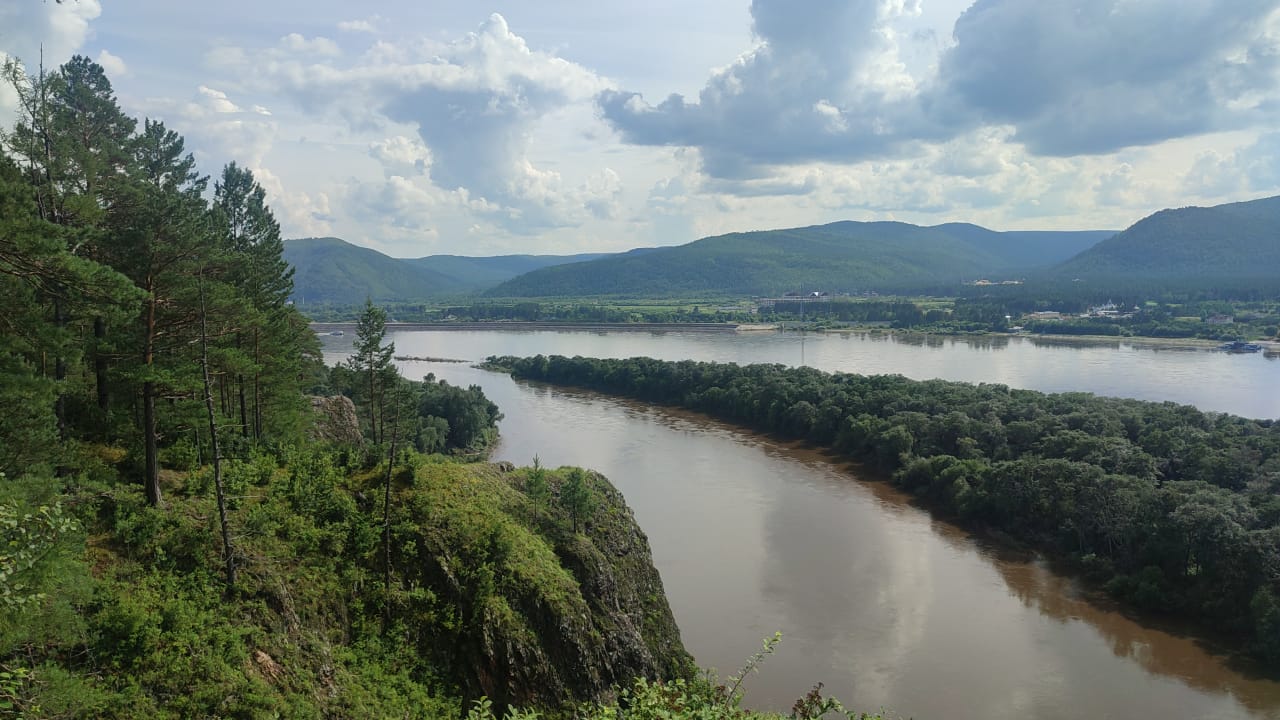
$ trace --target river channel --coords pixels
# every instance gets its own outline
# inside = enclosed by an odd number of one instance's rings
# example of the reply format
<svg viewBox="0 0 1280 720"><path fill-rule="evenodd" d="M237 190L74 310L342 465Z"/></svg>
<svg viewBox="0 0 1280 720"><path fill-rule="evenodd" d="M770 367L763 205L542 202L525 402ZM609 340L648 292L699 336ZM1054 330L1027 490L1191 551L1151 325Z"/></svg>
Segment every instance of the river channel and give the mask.
<svg viewBox="0 0 1280 720"><path fill-rule="evenodd" d="M861 479L857 470L810 448L781 443L694 414L568 389L525 383L459 363L400 361L401 370L412 379L430 373L456 384L479 384L505 414L494 458L528 465L536 454L545 466L578 465L601 471L625 494L650 542L686 646L700 663L728 676L776 630L784 634L780 646L746 682L747 705L784 711L816 682L851 707L924 720L1059 718L1280 718L1280 683L1229 660L1204 640L1163 624L1132 619L1033 558L1009 554L928 515L884 483ZM929 338L873 334L524 332L392 332L398 355L478 361L489 355L552 354L806 364L820 369L998 383L1053 392L1080 391L1183 403L1255 417L1280 417L1280 363L1260 355L1234 356L1202 350L1136 343L1047 343L1025 338ZM342 337L323 337L327 361L338 362L350 349L351 331Z"/></svg>

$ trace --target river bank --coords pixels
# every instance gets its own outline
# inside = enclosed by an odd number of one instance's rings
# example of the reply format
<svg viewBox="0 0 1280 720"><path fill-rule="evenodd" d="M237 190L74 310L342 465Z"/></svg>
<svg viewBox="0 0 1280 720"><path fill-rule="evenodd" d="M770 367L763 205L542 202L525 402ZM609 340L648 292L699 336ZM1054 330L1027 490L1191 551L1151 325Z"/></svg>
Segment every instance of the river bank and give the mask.
<svg viewBox="0 0 1280 720"><path fill-rule="evenodd" d="M1196 338L1170 338L1139 336L1126 336L1011 333L993 331L958 333L918 331L908 328L893 328L877 325L838 327L816 327L789 325L785 323L586 323L530 321L495 321L491 322L391 322L387 324L388 331L484 331L525 332L542 330L600 332L690 332L767 334L772 333L811 333L837 335L863 334L905 337L925 337L967 339L995 339L1026 338L1047 343L1094 345L1112 345L1127 344L1173 349L1212 349L1222 345L1221 341ZM312 322L311 327L316 333L351 332L355 327L355 322ZM1280 341L1257 341L1268 355L1280 353Z"/></svg>
<svg viewBox="0 0 1280 720"><path fill-rule="evenodd" d="M623 491L651 545L686 646L703 666L730 672L777 630L785 639L747 684L747 706L785 711L818 680L826 683L825 691L861 707L891 707L903 717L961 720L1068 719L1076 717L1196 717L1229 720L1280 720L1280 684L1240 669L1178 623L1139 622L1105 602L1090 602L1091 590L1030 555L1010 551L933 517L888 483L866 482L866 471L828 453L737 429L689 412L510 378L462 364L407 362L400 367L411 378L431 373L458 386L479 385L504 411L494 460L527 466L536 454L545 468L573 465L599 469ZM995 383L1050 392L1084 392L1192 404L1207 410L1280 418L1280 399L1267 390L1280 382L1280 364L1258 357L1121 345L1055 344L980 338L931 338L923 344L896 334L705 333L475 332L396 332L390 338L405 356L477 359L504 354L635 357L816 367L823 370ZM321 338L329 363L346 357L352 336Z"/></svg>
<svg viewBox="0 0 1280 720"><path fill-rule="evenodd" d="M404 331L533 331L543 330L645 332L666 331L701 332L737 332L741 326L734 323L584 323L529 321L496 321L492 322L409 322L405 323L389 322L385 326L389 332ZM355 322L312 322L311 327L316 333L345 332L354 330ZM748 329L761 329L756 326Z"/></svg>

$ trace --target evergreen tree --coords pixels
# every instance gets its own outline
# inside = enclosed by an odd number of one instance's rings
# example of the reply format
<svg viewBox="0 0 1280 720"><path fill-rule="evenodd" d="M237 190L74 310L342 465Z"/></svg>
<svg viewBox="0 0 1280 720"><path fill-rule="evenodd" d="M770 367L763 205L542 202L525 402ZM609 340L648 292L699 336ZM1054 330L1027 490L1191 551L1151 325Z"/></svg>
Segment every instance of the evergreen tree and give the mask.
<svg viewBox="0 0 1280 720"><path fill-rule="evenodd" d="M7 149L17 161L33 191L38 217L58 227L63 250L69 255L109 265L109 240L102 231L103 217L111 210L104 194L111 184L124 178L135 121L121 111L103 69L87 58L78 55L54 73L30 77L15 59L5 63L4 74L19 100L19 116L12 131L2 135ZM67 414L64 382L77 355L92 356L98 408L105 414L109 405L107 322L123 298L103 298L76 305L76 288L63 288L55 281L46 288L53 323L74 337L80 334L70 327L79 321L92 321L94 338L87 354L82 347L68 347L54 356L53 374L58 386L56 408L62 437L66 435Z"/></svg>
<svg viewBox="0 0 1280 720"><path fill-rule="evenodd" d="M370 438L376 444L383 440L381 429L385 389L396 373L391 363L395 343L383 344L385 338L386 312L367 299L364 311L357 320L356 337L353 353L348 362L349 368L363 375L370 422Z"/></svg>
<svg viewBox="0 0 1280 720"><path fill-rule="evenodd" d="M220 219L225 247L232 254L227 279L243 297L246 305L240 331L236 333L236 347L242 360L235 376L234 397L244 435L258 440L264 436L264 405L272 405L282 411L296 404L300 390L297 379L301 375L299 363L305 358L294 350L306 338L314 338L288 302L293 286L293 270L283 258L283 244L278 223L265 201L265 191L254 179L252 172L232 162L226 166L215 188L214 205Z"/></svg>
<svg viewBox="0 0 1280 720"><path fill-rule="evenodd" d="M550 492L546 476L547 472L541 465L539 457L535 455L531 469L527 472L525 490L527 495L530 499L532 507L532 519L536 520L539 506L545 503L549 496Z"/></svg>
<svg viewBox="0 0 1280 720"><path fill-rule="evenodd" d="M578 532L580 522L584 524L586 519L595 509L595 497L589 485L585 472L578 468L571 468L561 489L560 500L562 505L571 516L573 525L573 532Z"/></svg>
<svg viewBox="0 0 1280 720"><path fill-rule="evenodd" d="M155 402L164 393L189 397L195 395L194 363L182 362L199 316L194 281L207 250L213 246L210 217L202 195L208 179L197 175L193 156L184 153L184 140L159 122L147 121L135 144L136 153L129 182L115 199L125 210L112 220L120 245L120 268L145 294L142 311L134 335L140 362L133 374L141 389L144 462L143 479L148 501L155 506L160 500L158 451L161 432Z"/></svg>

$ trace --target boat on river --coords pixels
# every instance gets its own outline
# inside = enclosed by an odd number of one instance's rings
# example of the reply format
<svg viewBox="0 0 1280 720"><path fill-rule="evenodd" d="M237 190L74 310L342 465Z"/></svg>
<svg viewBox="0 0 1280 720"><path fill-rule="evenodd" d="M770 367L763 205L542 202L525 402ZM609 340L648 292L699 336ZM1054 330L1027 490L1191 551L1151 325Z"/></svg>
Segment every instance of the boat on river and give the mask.
<svg viewBox="0 0 1280 720"><path fill-rule="evenodd" d="M1238 340L1221 344L1217 349L1221 351L1232 353L1256 353L1262 351L1263 347L1259 344L1243 342Z"/></svg>

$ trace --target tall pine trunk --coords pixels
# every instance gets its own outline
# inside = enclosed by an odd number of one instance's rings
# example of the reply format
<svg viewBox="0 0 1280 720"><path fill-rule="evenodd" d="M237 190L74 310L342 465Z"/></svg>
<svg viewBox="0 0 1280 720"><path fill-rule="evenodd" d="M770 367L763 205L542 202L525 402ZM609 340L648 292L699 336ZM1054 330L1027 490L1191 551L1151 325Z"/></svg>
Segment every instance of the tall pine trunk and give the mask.
<svg viewBox="0 0 1280 720"><path fill-rule="evenodd" d="M398 398L393 400L393 409L392 434L388 459L388 466L384 486L383 531L383 548L384 574L383 580L384 590L384 598L382 624L382 632L385 636L390 619L391 555L390 502L391 498L391 486L393 478L400 423L400 403Z"/></svg>
<svg viewBox="0 0 1280 720"><path fill-rule="evenodd" d="M210 435L215 492L222 539L225 569L226 590L229 595L233 591L236 581L235 555L229 531L229 527L221 468L221 459L218 430L209 369L208 349L207 314L202 275L199 280L200 305L201 357L202 376Z"/></svg>
<svg viewBox="0 0 1280 720"><path fill-rule="evenodd" d="M260 440L262 435L262 417L260 391L261 377L260 351L259 334L257 328L254 331L254 361L255 369L253 381L254 435L255 440Z"/></svg>
<svg viewBox="0 0 1280 720"><path fill-rule="evenodd" d="M67 362L60 347L54 359L54 378L56 383L55 416L59 440L67 440L66 416L65 381L67 373ZM66 327L67 320L61 299L55 297L53 305L53 317L56 326L60 331Z"/></svg>
<svg viewBox="0 0 1280 720"><path fill-rule="evenodd" d="M108 360L103 348L106 337L106 329L105 320L101 317L95 317L93 326L95 342L94 347L94 359L95 381L98 406L105 416L109 412L110 400L108 373Z"/></svg>
<svg viewBox="0 0 1280 720"><path fill-rule="evenodd" d="M158 435L155 410L155 382L149 377L154 368L154 351L156 327L156 304L151 280L148 277L144 345L144 365L149 378L143 383L143 426L145 465L144 472L144 480L147 502L152 506L158 506L162 501L158 473Z"/></svg>
<svg viewBox="0 0 1280 720"><path fill-rule="evenodd" d="M240 420L242 435L246 438L250 437L250 428L247 417L246 397L244 383L244 378L242 374L237 374L237 382Z"/></svg>

